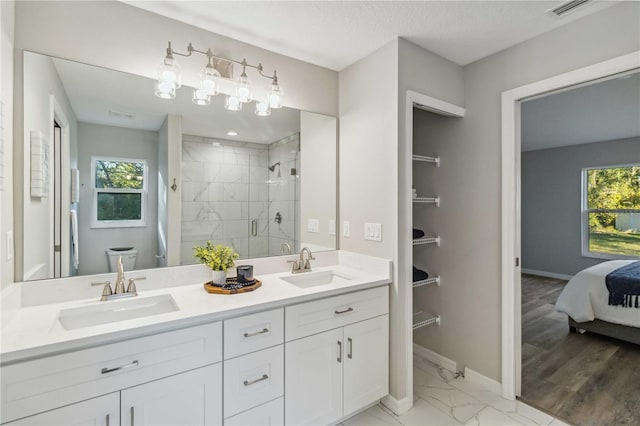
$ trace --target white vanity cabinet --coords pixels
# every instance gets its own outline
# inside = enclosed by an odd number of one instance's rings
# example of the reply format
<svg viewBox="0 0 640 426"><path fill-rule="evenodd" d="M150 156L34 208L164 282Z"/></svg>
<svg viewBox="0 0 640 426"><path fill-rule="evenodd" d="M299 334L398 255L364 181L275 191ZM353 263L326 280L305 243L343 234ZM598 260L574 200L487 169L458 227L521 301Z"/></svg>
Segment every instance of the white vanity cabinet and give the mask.
<svg viewBox="0 0 640 426"><path fill-rule="evenodd" d="M206 426L222 424L222 368L221 363L212 365L147 383L121 391L120 417L122 426L155 426L159 425Z"/></svg>
<svg viewBox="0 0 640 426"><path fill-rule="evenodd" d="M388 289L386 286L293 306L286 308L286 318L287 342L285 346L285 424L290 425L332 424L344 417L388 395L388 336L389 332L388 301ZM290 335L297 337L309 334L313 335L289 340ZM339 327L320 332L319 327L333 328Z"/></svg>
<svg viewBox="0 0 640 426"><path fill-rule="evenodd" d="M164 378L222 361L222 322L211 323L93 347L2 366L0 423L4 423L100 396ZM210 390L217 386L221 393L222 378L220 373L218 378L207 376L212 380L208 385ZM193 382L193 392L197 392L202 386L197 375L191 375ZM180 405L172 404L179 411Z"/></svg>
<svg viewBox="0 0 640 426"><path fill-rule="evenodd" d="M73 404L21 419L6 424L12 426L51 426L55 425L78 426L120 426L120 396L118 391L110 394Z"/></svg>

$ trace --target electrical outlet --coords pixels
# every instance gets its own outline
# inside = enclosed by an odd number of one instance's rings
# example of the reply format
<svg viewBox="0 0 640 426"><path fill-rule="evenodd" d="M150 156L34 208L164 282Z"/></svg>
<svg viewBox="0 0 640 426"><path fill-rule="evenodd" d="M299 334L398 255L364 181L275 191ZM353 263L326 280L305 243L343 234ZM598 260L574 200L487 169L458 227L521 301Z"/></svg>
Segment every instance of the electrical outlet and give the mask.
<svg viewBox="0 0 640 426"><path fill-rule="evenodd" d="M317 219L308 219L308 224L307 228L308 232L313 233L319 233L320 231L319 224L319 220Z"/></svg>
<svg viewBox="0 0 640 426"><path fill-rule="evenodd" d="M348 221L344 221L343 224L343 237L350 237L350 222Z"/></svg>
<svg viewBox="0 0 640 426"><path fill-rule="evenodd" d="M364 228L364 236L365 240L375 241L382 242L382 225L379 223L365 223Z"/></svg>
<svg viewBox="0 0 640 426"><path fill-rule="evenodd" d="M329 223L329 235L336 235L336 227L335 220L330 220Z"/></svg>

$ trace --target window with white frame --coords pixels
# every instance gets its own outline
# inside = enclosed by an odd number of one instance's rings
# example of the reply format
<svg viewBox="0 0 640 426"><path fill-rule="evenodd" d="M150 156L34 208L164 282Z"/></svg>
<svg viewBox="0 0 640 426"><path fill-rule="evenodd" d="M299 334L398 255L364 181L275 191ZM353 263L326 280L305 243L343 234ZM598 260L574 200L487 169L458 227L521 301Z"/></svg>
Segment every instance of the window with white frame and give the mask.
<svg viewBox="0 0 640 426"><path fill-rule="evenodd" d="M145 160L101 157L92 157L91 172L93 191L93 205L92 228L137 227L146 226L147 182L147 164Z"/></svg>
<svg viewBox="0 0 640 426"><path fill-rule="evenodd" d="M604 167L583 168L582 225L582 250L583 256L609 259L622 258L635 258L640 257L640 164L633 164Z"/></svg>

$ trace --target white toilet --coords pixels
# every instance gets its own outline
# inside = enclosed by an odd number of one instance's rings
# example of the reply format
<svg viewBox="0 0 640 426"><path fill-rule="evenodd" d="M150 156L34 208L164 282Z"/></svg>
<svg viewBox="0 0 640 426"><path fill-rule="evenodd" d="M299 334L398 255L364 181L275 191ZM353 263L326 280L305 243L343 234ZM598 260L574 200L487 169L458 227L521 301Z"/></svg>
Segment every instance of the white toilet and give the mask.
<svg viewBox="0 0 640 426"><path fill-rule="evenodd" d="M123 257L122 258L122 263L125 271L129 271L135 269L135 265L138 252L134 247L115 247L106 249L106 253L108 261L109 271L112 272L117 272L117 261L119 256Z"/></svg>

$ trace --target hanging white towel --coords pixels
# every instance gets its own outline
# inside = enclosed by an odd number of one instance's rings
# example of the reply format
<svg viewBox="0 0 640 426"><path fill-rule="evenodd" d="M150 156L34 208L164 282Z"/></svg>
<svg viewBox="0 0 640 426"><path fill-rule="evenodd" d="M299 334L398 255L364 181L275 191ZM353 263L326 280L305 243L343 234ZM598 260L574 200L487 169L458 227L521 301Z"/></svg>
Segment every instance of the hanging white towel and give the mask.
<svg viewBox="0 0 640 426"><path fill-rule="evenodd" d="M78 235L78 219L76 210L70 210L71 230L73 257L72 261L75 269L78 269L79 265L79 258Z"/></svg>

